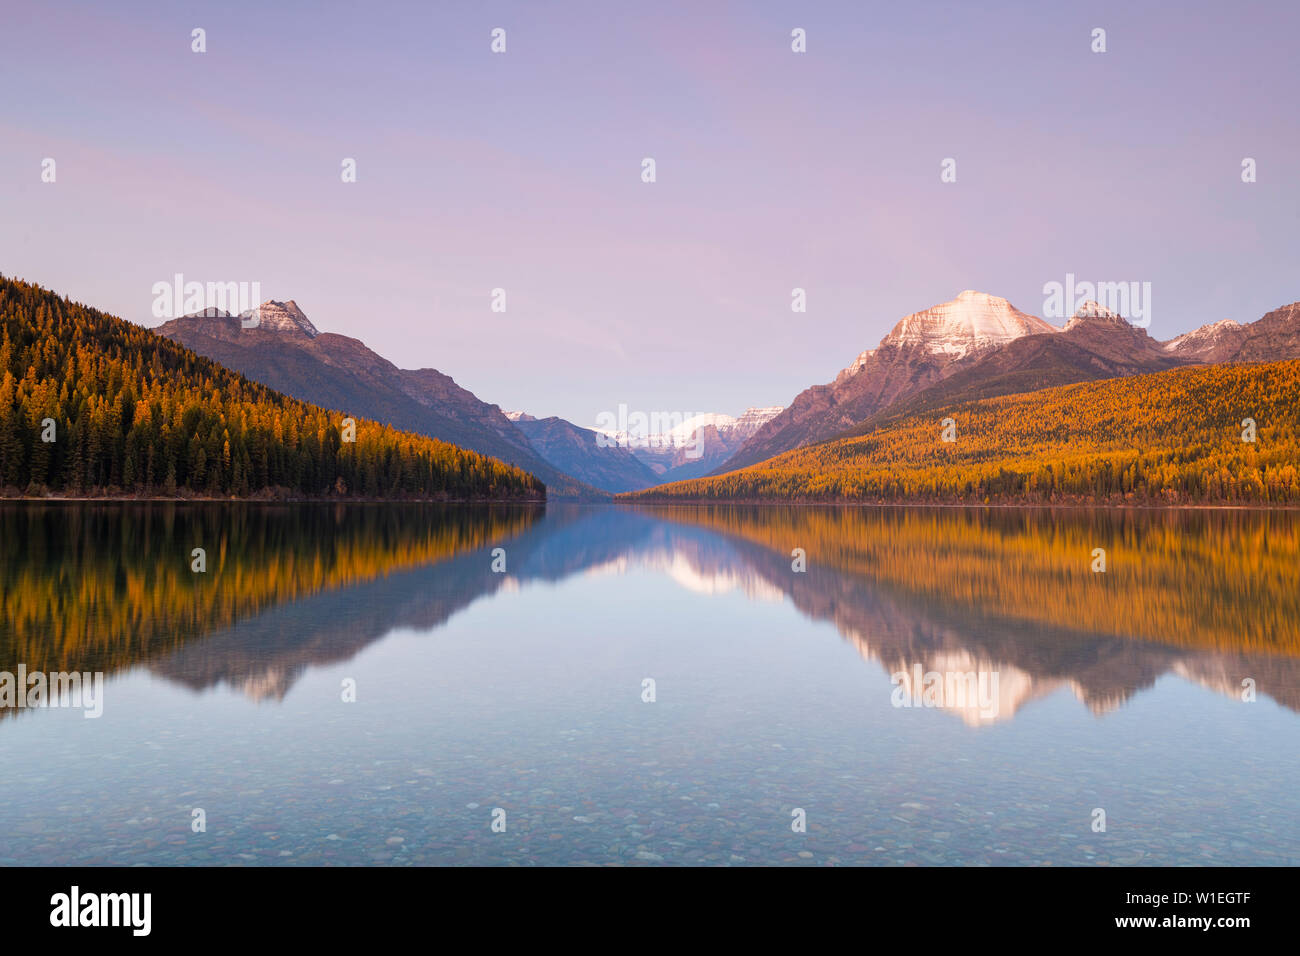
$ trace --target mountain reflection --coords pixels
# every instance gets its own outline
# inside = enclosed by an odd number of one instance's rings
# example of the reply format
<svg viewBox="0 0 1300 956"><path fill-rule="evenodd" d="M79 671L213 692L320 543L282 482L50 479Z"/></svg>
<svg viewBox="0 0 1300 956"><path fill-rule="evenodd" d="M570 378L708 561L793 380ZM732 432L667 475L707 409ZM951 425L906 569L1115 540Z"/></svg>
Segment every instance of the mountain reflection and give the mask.
<svg viewBox="0 0 1300 956"><path fill-rule="evenodd" d="M0 670L119 671L140 665L196 691L223 684L257 700L282 698L306 668L346 661L396 628L431 632L478 599L536 582L640 568L661 572L695 595L740 594L753 601L789 603L808 619L827 621L889 680L893 674L997 674L993 713L972 703L949 709L971 725L1008 719L1030 702L1066 688L1098 716L1113 710L1166 674L1236 698L1249 678L1261 695L1300 711L1300 515L1280 512L1182 512L740 507L434 507L386 505L180 506L21 505L0 507ZM194 547L207 550L208 571L189 570ZM493 572L491 551L505 548L507 572ZM1091 571L1093 549L1106 549L1106 572ZM792 570L792 550L806 552L807 571Z"/></svg>

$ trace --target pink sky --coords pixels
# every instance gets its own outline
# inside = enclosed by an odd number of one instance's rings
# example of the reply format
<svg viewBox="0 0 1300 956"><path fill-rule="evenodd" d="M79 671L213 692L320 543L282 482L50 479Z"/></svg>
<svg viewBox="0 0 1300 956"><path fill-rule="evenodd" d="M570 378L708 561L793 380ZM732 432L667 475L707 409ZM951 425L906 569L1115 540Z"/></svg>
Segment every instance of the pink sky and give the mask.
<svg viewBox="0 0 1300 956"><path fill-rule="evenodd" d="M739 412L748 405L784 405L803 387L828 380L904 315L973 288L1005 296L1021 309L1041 315L1044 283L1079 278L1153 284L1152 336L1163 339L1222 317L1248 321L1299 297L1297 79L1290 50L1300 19L1293 7L1095 4L1056 11L1021 5L920 4L880 12L861 4L766 3L618 5L591 3L438 5L373 4L346 11L317 5L121 3L65 6L19 2L8 12L0 116L0 270L149 325L152 284L179 272L196 281L259 281L266 298L295 299L319 328L356 336L403 367L436 366L489 402L589 425L606 408ZM807 288L809 313L790 313L790 289ZM489 52L489 31L507 28L507 54ZM358 183L340 183L342 158L358 159ZM808 30L808 53L791 53L789 30ZM640 182L641 157L656 158L658 182ZM958 182L940 183L940 161L957 158ZM1259 182L1240 182L1241 159L1257 159ZM206 28L208 53L191 53L190 30ZM507 314L488 310L494 287L507 289ZM40 182L42 158L57 159L57 183ZM1091 53L1090 31L1107 29L1108 52Z"/></svg>

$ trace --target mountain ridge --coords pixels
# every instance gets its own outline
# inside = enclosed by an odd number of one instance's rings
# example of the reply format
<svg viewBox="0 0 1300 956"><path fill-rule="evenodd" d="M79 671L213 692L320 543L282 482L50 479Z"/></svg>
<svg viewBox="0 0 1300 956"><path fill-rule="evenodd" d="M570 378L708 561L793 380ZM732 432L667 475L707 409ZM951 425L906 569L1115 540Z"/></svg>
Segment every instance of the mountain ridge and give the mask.
<svg viewBox="0 0 1300 956"><path fill-rule="evenodd" d="M1146 374L1087 381L1035 391L954 403L887 421L863 434L792 450L762 463L719 476L663 486L625 497L633 499L824 502L981 503L1293 504L1300 501L1300 358L1275 362L1183 366Z"/></svg>
<svg viewBox="0 0 1300 956"><path fill-rule="evenodd" d="M205 310L165 322L153 331L269 387L299 399L365 416L497 458L532 473L546 483L552 496L562 498L599 498L606 494L562 472L537 453L524 434L494 405L484 402L436 368L402 369L366 346L359 338L317 330L293 300L282 303L272 300L237 317ZM258 324L246 328L242 322L256 316Z"/></svg>
<svg viewBox="0 0 1300 956"><path fill-rule="evenodd" d="M545 500L540 479L496 459L426 436L403 431L361 415L346 425L336 411L275 391L141 326L59 296L39 286L0 276L0 485L9 494L46 495L49 491L101 496L316 497Z"/></svg>
<svg viewBox="0 0 1300 956"><path fill-rule="evenodd" d="M790 450L865 432L895 405L907 409L944 403L944 396L986 397L1103 378L1159 371L1181 365L1242 361L1272 361L1300 357L1300 302L1273 310L1255 322L1243 325L1232 320L1207 324L1166 342L1157 341L1119 315L1093 301L1085 302L1062 328L1022 312L1000 297L966 289L953 300L903 317L874 349L865 350L829 383L807 388L728 460L708 474L716 476L747 467Z"/></svg>

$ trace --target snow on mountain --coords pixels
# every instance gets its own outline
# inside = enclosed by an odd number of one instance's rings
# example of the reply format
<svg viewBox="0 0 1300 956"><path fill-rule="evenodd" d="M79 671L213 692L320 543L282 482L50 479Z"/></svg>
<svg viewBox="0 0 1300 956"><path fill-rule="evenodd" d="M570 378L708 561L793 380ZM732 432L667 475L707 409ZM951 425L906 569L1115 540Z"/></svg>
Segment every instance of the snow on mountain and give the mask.
<svg viewBox="0 0 1300 956"><path fill-rule="evenodd" d="M1019 311L1004 298L966 289L952 300L904 317L882 341L880 346L921 346L933 354L954 358L964 357L974 351L1031 334L1056 331L1055 327L1037 317ZM876 349L859 357L859 364Z"/></svg>
<svg viewBox="0 0 1300 956"><path fill-rule="evenodd" d="M790 449L834 437L900 398L915 393L952 372L958 365L1025 336L1062 331L1040 318L1020 311L1003 298L967 289L949 301L903 317L874 349L865 350L829 384L812 386L795 397L790 406L763 425L726 464L728 470L752 464Z"/></svg>
<svg viewBox="0 0 1300 956"><path fill-rule="evenodd" d="M693 444L700 432L711 427L716 428L720 434L724 434L736 425L737 419L729 415L718 413L703 413L686 419L666 433L666 444L678 448Z"/></svg>
<svg viewBox="0 0 1300 956"><path fill-rule="evenodd" d="M320 333L294 301L284 302L269 300L255 309L250 309L240 314L240 320L247 320L255 316L258 320L257 328L273 332L301 332L311 338L317 337Z"/></svg>
<svg viewBox="0 0 1300 956"><path fill-rule="evenodd" d="M722 413L701 413L684 419L669 429L650 433L629 435L627 431L598 427L594 429L623 446L663 449L678 449L696 444L700 435L715 433L728 444L737 447L783 410L783 406L748 407L739 418Z"/></svg>
<svg viewBox="0 0 1300 956"><path fill-rule="evenodd" d="M1300 357L1300 301L1274 309L1255 321L1243 325L1231 320L1224 320L1198 328L1163 344L1165 351L1187 361L1202 363L1241 362L1265 362Z"/></svg>
<svg viewBox="0 0 1300 956"><path fill-rule="evenodd" d="M606 428L597 429L620 447L628 448L658 476L661 482L702 476L731 456L751 437L783 410L780 406L770 407L749 407L738 417L720 413L703 413L687 417L674 425L646 435Z"/></svg>
<svg viewBox="0 0 1300 956"><path fill-rule="evenodd" d="M749 407L745 411L730 429L729 438L743 442L750 437L769 421L777 416L784 410L784 406L771 406L767 407Z"/></svg>
<svg viewBox="0 0 1300 956"><path fill-rule="evenodd" d="M1071 317L1062 331L1070 331L1083 324L1103 321L1119 326L1128 327L1129 323L1125 318L1092 300L1087 300L1080 306L1075 315Z"/></svg>
<svg viewBox="0 0 1300 956"><path fill-rule="evenodd" d="M1217 322L1205 325L1176 337L1161 344L1164 350L1176 354L1180 353L1199 354L1212 350L1217 345L1225 340L1238 338L1244 327L1241 323L1231 319L1225 319Z"/></svg>

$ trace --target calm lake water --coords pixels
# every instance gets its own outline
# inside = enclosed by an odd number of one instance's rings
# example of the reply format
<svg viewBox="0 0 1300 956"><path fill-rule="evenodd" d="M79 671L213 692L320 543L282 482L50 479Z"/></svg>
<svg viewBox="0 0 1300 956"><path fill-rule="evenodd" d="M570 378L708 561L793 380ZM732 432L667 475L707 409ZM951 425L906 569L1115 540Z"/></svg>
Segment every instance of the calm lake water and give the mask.
<svg viewBox="0 0 1300 956"><path fill-rule="evenodd" d="M1295 513L803 508L488 507L11 504L0 507L0 673L103 672L99 718L76 707L0 708L0 864L365 864L1233 865L1300 864L1300 515ZM194 548L205 549L206 571L191 571Z"/></svg>

